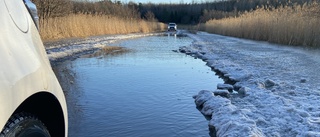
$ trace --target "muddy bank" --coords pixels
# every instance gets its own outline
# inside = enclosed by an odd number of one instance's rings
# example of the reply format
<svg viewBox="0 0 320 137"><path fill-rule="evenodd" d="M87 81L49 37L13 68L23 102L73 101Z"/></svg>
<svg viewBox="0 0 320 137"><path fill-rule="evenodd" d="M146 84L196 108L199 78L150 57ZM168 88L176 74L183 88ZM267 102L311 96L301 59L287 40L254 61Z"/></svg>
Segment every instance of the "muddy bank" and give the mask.
<svg viewBox="0 0 320 137"><path fill-rule="evenodd" d="M96 36L85 38L79 38L65 39L57 41L50 41L44 42L44 47L45 45L46 49L50 62L54 65L57 63L62 62L66 60L72 60L84 55L94 54L96 52L100 50L105 53L121 52L126 51L124 48L120 48L119 46L118 48L107 46L113 43L122 40L136 38L150 36L159 35L163 35L163 33L151 33L149 34L138 34L116 35L110 35Z"/></svg>
<svg viewBox="0 0 320 137"><path fill-rule="evenodd" d="M101 51L106 53L106 48L107 49L111 51L107 51L111 53L116 52L123 52L127 51L127 50L123 48L117 49L119 48L110 48L108 45L115 42L122 40L131 39L150 36L166 36L185 37L187 36L184 30L178 30L180 31L172 32L150 33L146 34L142 34L138 33L134 34L116 35L109 35L95 36L84 38L77 38L63 39L55 41L48 41L44 42L44 45L46 49L50 61L54 66L54 64L68 60L72 60L77 58L83 55L88 55L93 54L98 51L102 49L104 49L105 50Z"/></svg>

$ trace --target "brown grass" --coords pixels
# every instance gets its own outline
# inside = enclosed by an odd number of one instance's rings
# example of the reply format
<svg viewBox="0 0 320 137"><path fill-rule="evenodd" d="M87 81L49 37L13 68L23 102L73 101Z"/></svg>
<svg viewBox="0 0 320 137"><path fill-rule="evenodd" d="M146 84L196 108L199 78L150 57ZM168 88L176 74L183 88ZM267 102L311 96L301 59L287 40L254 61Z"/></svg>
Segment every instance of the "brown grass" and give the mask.
<svg viewBox="0 0 320 137"><path fill-rule="evenodd" d="M106 15L97 15L77 14L73 14L65 17L61 17L51 18L41 21L40 26L40 33L43 40L51 40L64 38L77 37L83 37L99 35L112 34L117 34L138 33L146 33L158 31L165 30L165 24L160 23L156 22L148 22L144 20L132 19L123 19Z"/></svg>
<svg viewBox="0 0 320 137"><path fill-rule="evenodd" d="M111 46L104 46L101 50L93 54L96 55L111 55L109 54L113 55L116 55L125 53L131 51L128 49L123 47Z"/></svg>
<svg viewBox="0 0 320 137"><path fill-rule="evenodd" d="M104 46L101 50L105 52L110 52L118 50L123 50L124 48L123 47L111 46Z"/></svg>
<svg viewBox="0 0 320 137"><path fill-rule="evenodd" d="M93 57L97 57L102 56L110 55L114 56L123 54L129 52L130 52L130 50L126 48L122 47L110 46L105 46L100 50L98 50L93 53L85 55L84 57L89 57L89 58Z"/></svg>
<svg viewBox="0 0 320 137"><path fill-rule="evenodd" d="M244 13L238 17L232 17L216 20L211 20L202 25L202 29L209 32L225 35L257 40L261 40L266 41L283 44L294 45L298 45L316 47L320 47L320 15L319 17L320 6L318 3L314 3L310 5L296 6L291 7L286 6L277 9L268 7L260 8L254 11Z"/></svg>

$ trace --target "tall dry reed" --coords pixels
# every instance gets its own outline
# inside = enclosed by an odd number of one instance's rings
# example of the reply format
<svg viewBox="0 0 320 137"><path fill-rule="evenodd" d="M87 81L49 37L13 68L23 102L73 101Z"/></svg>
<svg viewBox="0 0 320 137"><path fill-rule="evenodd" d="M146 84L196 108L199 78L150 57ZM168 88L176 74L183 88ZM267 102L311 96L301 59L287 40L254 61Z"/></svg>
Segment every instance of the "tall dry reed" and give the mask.
<svg viewBox="0 0 320 137"><path fill-rule="evenodd" d="M238 17L232 17L216 20L214 19L207 22L202 26L202 29L209 32L225 35L257 40L261 40L276 43L292 45L298 45L314 47L320 47L320 6L318 3L314 3L310 5L305 4L302 6L285 6L276 9L269 7L260 8L256 10L244 13Z"/></svg>
<svg viewBox="0 0 320 137"><path fill-rule="evenodd" d="M64 38L77 37L82 37L98 35L114 34L141 33L146 33L158 31L165 30L165 25L161 23L155 22L149 22L144 20L132 19L123 19L106 15L99 15L77 14L73 14L63 17L51 18L41 21L40 26L40 34L43 40L51 40Z"/></svg>

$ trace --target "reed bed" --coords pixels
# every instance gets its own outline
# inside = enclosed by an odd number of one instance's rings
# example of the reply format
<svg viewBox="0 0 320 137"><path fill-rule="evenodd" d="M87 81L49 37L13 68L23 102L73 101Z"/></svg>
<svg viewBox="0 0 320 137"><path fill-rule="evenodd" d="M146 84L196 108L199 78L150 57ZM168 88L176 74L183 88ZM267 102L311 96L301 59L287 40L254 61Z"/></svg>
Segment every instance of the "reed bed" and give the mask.
<svg viewBox="0 0 320 137"><path fill-rule="evenodd" d="M101 15L79 14L73 14L63 17L59 17L51 18L44 20L40 21L40 34L43 40L51 40L64 38L77 37L83 37L99 35L112 34L117 34L140 33L146 33L165 30L165 24L160 23L156 22L149 22L144 20L134 19L122 19L122 18L105 15Z"/></svg>
<svg viewBox="0 0 320 137"><path fill-rule="evenodd" d="M312 47L320 47L320 6L317 2L312 4L305 4L301 6L296 5L290 6L284 6L279 8L267 7L263 7L253 11L243 13L238 17L231 17L218 20L214 19L207 22L201 26L202 30L213 33L250 39L266 41L283 44L290 45L296 45Z"/></svg>

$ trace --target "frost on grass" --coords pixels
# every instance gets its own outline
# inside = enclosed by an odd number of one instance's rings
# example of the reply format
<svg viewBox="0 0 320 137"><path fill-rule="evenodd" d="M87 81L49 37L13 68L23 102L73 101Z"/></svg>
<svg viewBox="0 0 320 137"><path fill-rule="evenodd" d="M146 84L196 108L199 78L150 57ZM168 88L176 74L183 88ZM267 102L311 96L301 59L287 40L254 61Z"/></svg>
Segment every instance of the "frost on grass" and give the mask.
<svg viewBox="0 0 320 137"><path fill-rule="evenodd" d="M148 34L134 34L122 35L104 36L92 37L90 38L73 41L72 40L64 42L54 42L50 44L46 45L46 49L49 59L51 62L62 61L68 59L76 58L82 55L87 54L93 53L94 51L102 49L108 45L108 44L113 43L119 40L134 38L142 37L146 36L157 35L156 33L152 33Z"/></svg>
<svg viewBox="0 0 320 137"><path fill-rule="evenodd" d="M179 51L187 54L195 58L201 59L206 62L208 67L212 68L227 84L219 84L216 89L209 89L214 92L204 90L199 92L199 94L194 96L196 105L200 108L201 113L212 117L208 125L215 127L217 136L297 136L301 137L310 136L320 136L320 99L320 90L319 86L320 76L320 51L311 51L290 47L274 45L264 42L259 42L228 37L200 32L197 34L187 34L194 39L194 43L190 46L181 47ZM226 90L231 89L231 84L234 92L226 94Z"/></svg>
<svg viewBox="0 0 320 137"><path fill-rule="evenodd" d="M232 137L243 136L264 136L262 132L257 127L254 120L249 119L241 110L236 107L237 106L232 105L230 100L219 96L214 96L211 91L203 90L199 92L199 93L195 98L196 105L201 108L201 112L205 115L212 116L212 118L209 123L209 126L211 126L215 127L217 136L228 136Z"/></svg>

